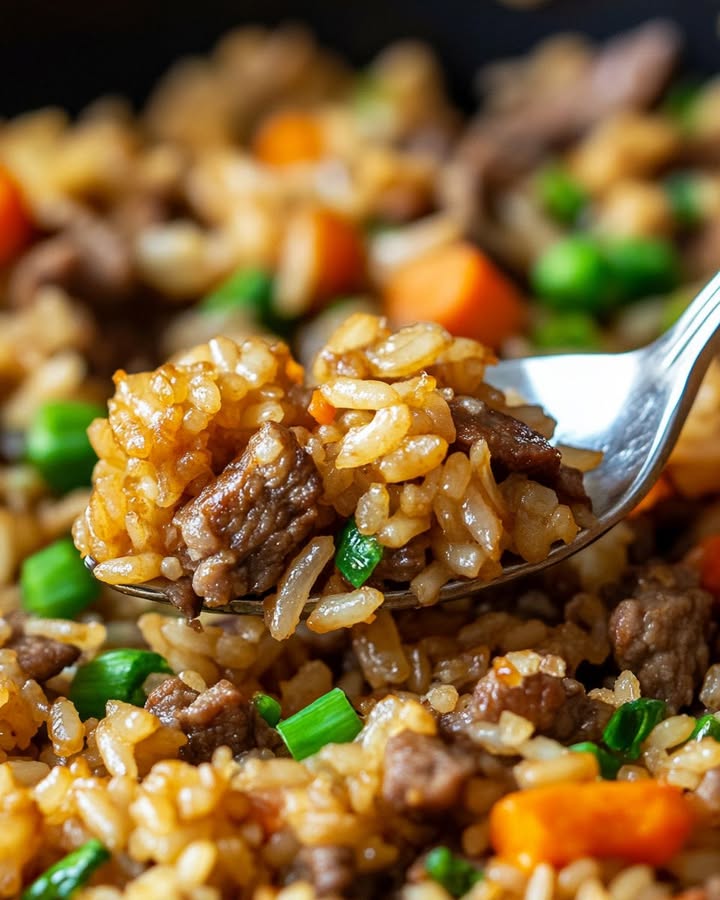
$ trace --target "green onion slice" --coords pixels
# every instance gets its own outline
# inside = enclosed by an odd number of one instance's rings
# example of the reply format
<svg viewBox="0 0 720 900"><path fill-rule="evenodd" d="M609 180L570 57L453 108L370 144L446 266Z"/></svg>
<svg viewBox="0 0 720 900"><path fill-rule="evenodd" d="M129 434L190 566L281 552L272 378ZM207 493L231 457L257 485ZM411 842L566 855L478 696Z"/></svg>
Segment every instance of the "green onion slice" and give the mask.
<svg viewBox="0 0 720 900"><path fill-rule="evenodd" d="M579 311L575 312L570 311L563 313L551 313L541 318L533 329L531 339L538 348L545 350L595 350L599 348L601 341L601 332L593 316Z"/></svg>
<svg viewBox="0 0 720 900"><path fill-rule="evenodd" d="M641 698L624 704L615 711L603 732L603 740L609 749L625 754L629 759L638 759L642 742L646 739L653 729L666 716L666 704L660 700L645 698Z"/></svg>
<svg viewBox="0 0 720 900"><path fill-rule="evenodd" d="M569 749L574 752L593 754L597 758L600 773L602 778L606 780L614 780L619 770L623 763L623 760L607 750L593 742L587 741L571 745Z"/></svg>
<svg viewBox="0 0 720 900"><path fill-rule="evenodd" d="M295 714L277 724L277 729L295 760L301 760L317 752L326 745L332 743L344 743L353 741L362 728L362 722L341 688L335 688Z"/></svg>
<svg viewBox="0 0 720 900"><path fill-rule="evenodd" d="M340 536L335 561L336 566L344 578L356 588L361 587L371 575L383 556L383 548L376 537L372 535L364 535L359 532L355 521L352 517L347 523Z"/></svg>
<svg viewBox="0 0 720 900"><path fill-rule="evenodd" d="M93 420L107 415L106 409L96 404L76 401L48 401L38 409L32 421L26 437L26 457L39 471L52 490L57 493L65 493L75 488L90 485L92 472L97 458L87 435L87 429Z"/></svg>
<svg viewBox="0 0 720 900"><path fill-rule="evenodd" d="M155 652L137 649L116 649L105 652L77 670L69 695L83 721L92 717L100 719L105 716L106 704L109 699L121 700L142 707L147 699L142 684L151 673L173 673L166 660Z"/></svg>
<svg viewBox="0 0 720 900"><path fill-rule="evenodd" d="M225 281L214 291L203 299L198 306L199 311L208 314L227 314L245 311L253 321L272 332L285 335L293 324L291 320L283 318L277 314L274 301L274 280L272 275L263 269L252 267L238 270Z"/></svg>
<svg viewBox="0 0 720 900"><path fill-rule="evenodd" d="M33 882L21 895L21 900L64 900L71 897L78 889L84 885L95 870L110 858L110 853L98 839L92 839L69 854L49 868Z"/></svg>
<svg viewBox="0 0 720 900"><path fill-rule="evenodd" d="M720 742L720 721L713 714L707 714L702 716L698 719L694 728L688 739L689 740L700 740L706 737L710 737L719 742Z"/></svg>
<svg viewBox="0 0 720 900"><path fill-rule="evenodd" d="M276 727L281 717L281 707L279 702L272 697L264 693L258 692L253 697L253 702L258 713L267 724L272 727Z"/></svg>
<svg viewBox="0 0 720 900"><path fill-rule="evenodd" d="M87 607L100 593L100 585L85 566L71 539L63 538L29 556L23 561L20 574L21 602L24 609L32 615L48 618L72 618Z"/></svg>
<svg viewBox="0 0 720 900"><path fill-rule="evenodd" d="M429 852L425 859L425 870L431 879L438 883L450 894L456 898L462 897L479 881L483 878L483 872L467 861L456 855L446 846L438 846Z"/></svg>

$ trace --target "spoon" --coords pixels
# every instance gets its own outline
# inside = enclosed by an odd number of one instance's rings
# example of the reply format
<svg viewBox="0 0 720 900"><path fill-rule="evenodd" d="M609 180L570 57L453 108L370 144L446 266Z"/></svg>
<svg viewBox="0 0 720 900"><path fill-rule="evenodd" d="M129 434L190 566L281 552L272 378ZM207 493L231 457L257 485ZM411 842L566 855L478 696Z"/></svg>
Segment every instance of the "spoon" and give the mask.
<svg viewBox="0 0 720 900"><path fill-rule="evenodd" d="M674 326L649 346L625 353L556 355L501 361L488 372L488 382L504 391L513 390L528 403L540 406L558 422L554 437L556 443L602 451L602 464L584 476L585 489L592 501L595 521L569 544L554 547L547 558L537 563L518 562L507 565L500 576L488 582L478 579L448 582L440 591L439 602L461 598L546 568L588 546L624 517L649 491L668 459L713 355L720 350L720 272L701 291ZM145 584L114 586L118 591L146 599L169 603L162 580ZM260 599L237 599L212 612L261 615L264 609ZM408 590L386 591L384 606L393 610L417 606L417 598ZM305 615L312 611L318 598L311 598L304 608Z"/></svg>

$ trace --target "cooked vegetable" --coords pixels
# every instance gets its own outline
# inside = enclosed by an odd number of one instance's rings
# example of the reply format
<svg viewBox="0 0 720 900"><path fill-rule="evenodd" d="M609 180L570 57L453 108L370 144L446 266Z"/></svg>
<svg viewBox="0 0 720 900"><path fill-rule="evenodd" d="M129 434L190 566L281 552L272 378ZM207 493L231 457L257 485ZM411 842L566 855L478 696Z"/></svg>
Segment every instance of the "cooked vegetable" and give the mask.
<svg viewBox="0 0 720 900"><path fill-rule="evenodd" d="M720 721L713 714L707 714L699 717L696 724L690 735L689 740L700 740L706 737L710 737L719 742L720 742Z"/></svg>
<svg viewBox="0 0 720 900"><path fill-rule="evenodd" d="M90 486L93 467L97 458L88 438L87 429L93 420L106 415L105 408L97 404L78 401L53 400L45 403L37 411L32 421L26 437L26 454L28 459L40 472L54 492L63 493L78 487Z"/></svg>
<svg viewBox="0 0 720 900"><path fill-rule="evenodd" d="M539 321L533 330L531 335L532 341L538 348L550 350L593 350L598 348L600 344L600 331L593 317L585 313L572 311L563 313L553 313Z"/></svg>
<svg viewBox="0 0 720 900"><path fill-rule="evenodd" d="M7 265L16 257L30 239L32 231L32 224L20 189L13 177L5 168L0 167L0 267Z"/></svg>
<svg viewBox="0 0 720 900"><path fill-rule="evenodd" d="M672 290L677 286L680 276L680 265L678 253L673 244L660 238L642 237L628 237L607 242L603 251L610 270L610 282L614 285L618 298L624 302L657 294L663 294Z"/></svg>
<svg viewBox="0 0 720 900"><path fill-rule="evenodd" d="M700 579L702 587L720 599L720 533L703 539L700 544Z"/></svg>
<svg viewBox="0 0 720 900"><path fill-rule="evenodd" d="M368 579L382 558L384 550L382 546L374 535L364 535L359 532L355 520L351 517L341 533L336 554L335 563L338 569L345 579L356 588L361 587Z"/></svg>
<svg viewBox="0 0 720 900"><path fill-rule="evenodd" d="M65 900L70 897L85 884L96 869L110 859L110 853L98 839L91 839L49 868L30 885L21 895L21 900Z"/></svg>
<svg viewBox="0 0 720 900"><path fill-rule="evenodd" d="M253 703L262 719L271 727L275 727L281 719L281 707L279 702L267 694L260 692L254 695L253 699Z"/></svg>
<svg viewBox="0 0 720 900"><path fill-rule="evenodd" d="M121 648L105 652L78 669L69 692L69 696L83 720L93 717L104 718L107 700L114 699L140 706L144 705L146 698L143 683L151 673L165 673L172 674L172 670L165 659L157 653L138 649Z"/></svg>
<svg viewBox="0 0 720 900"><path fill-rule="evenodd" d="M22 608L33 615L47 618L73 618L82 611L98 596L101 586L87 569L70 538L63 538L27 557L23 562L20 576Z"/></svg>
<svg viewBox="0 0 720 900"><path fill-rule="evenodd" d="M425 858L425 871L432 879L443 887L448 893L457 898L464 896L475 884L483 878L483 872L467 861L456 855L446 846L438 846L431 850Z"/></svg>
<svg viewBox="0 0 720 900"><path fill-rule="evenodd" d="M663 865L680 849L692 828L693 818L691 808L678 788L647 779L639 781L600 781L577 784L565 783L515 792L507 795L495 804L490 815L490 840L499 856L528 870L542 861L559 867L584 857L617 857L629 862Z"/></svg>
<svg viewBox="0 0 720 900"><path fill-rule="evenodd" d="M554 244L542 255L535 265L531 274L531 282L539 297L551 308L561 312L578 311L595 314L603 312L611 306L610 273L607 261L598 242L592 238L580 235L575 235Z"/></svg>
<svg viewBox="0 0 720 900"><path fill-rule="evenodd" d="M284 166L318 161L325 153L325 140L322 128L318 118L314 113L297 110L285 110L271 115L262 122L253 140L253 152L260 161L271 166Z"/></svg>
<svg viewBox="0 0 720 900"><path fill-rule="evenodd" d="M238 312L242 311L247 313L249 319L275 333L284 334L293 322L282 318L276 312L273 295L274 281L272 275L261 268L250 267L240 269L202 300L198 307L201 311L209 314Z"/></svg>
<svg viewBox="0 0 720 900"><path fill-rule="evenodd" d="M603 741L611 749L622 753L631 759L635 759L639 756L641 744L648 736L653 729L666 715L666 704L660 700L644 698L625 703L614 712L603 732Z"/></svg>
<svg viewBox="0 0 720 900"><path fill-rule="evenodd" d="M344 693L340 688L334 688L298 712L277 724L277 729L294 759L301 760L317 752L327 744L351 742L362 729L362 722Z"/></svg>
<svg viewBox="0 0 720 900"><path fill-rule="evenodd" d="M649 491L629 513L630 517L636 516L651 509L660 502L669 497L673 496L674 490L671 482L666 474L662 474Z"/></svg>
<svg viewBox="0 0 720 900"><path fill-rule="evenodd" d="M515 286L508 277L477 248L467 243L455 243L435 250L404 265L391 276L385 287L385 302L387 314L394 323L402 325L427 319L438 322L454 335L469 337L495 348L499 347L506 339L522 330L526 316L525 304Z"/></svg>
<svg viewBox="0 0 720 900"><path fill-rule="evenodd" d="M319 390L314 390L312 394L311 401L308 408L310 414L320 425L329 425L334 421L336 414L336 410L334 406L327 401Z"/></svg>
<svg viewBox="0 0 720 900"><path fill-rule="evenodd" d="M561 223L570 225L576 222L589 200L588 194L580 183L570 175L568 171L556 163L540 171L535 180L535 188L539 199L548 214Z"/></svg>
<svg viewBox="0 0 720 900"><path fill-rule="evenodd" d="M674 218L678 225L685 228L691 228L699 224L702 219L702 210L700 188L697 178L690 173L684 172L677 172L668 177L664 184L666 194Z"/></svg>
<svg viewBox="0 0 720 900"><path fill-rule="evenodd" d="M596 757L602 779L611 780L615 779L619 770L624 761L604 748L593 742L587 741L573 744L569 748L572 752L590 753Z"/></svg>

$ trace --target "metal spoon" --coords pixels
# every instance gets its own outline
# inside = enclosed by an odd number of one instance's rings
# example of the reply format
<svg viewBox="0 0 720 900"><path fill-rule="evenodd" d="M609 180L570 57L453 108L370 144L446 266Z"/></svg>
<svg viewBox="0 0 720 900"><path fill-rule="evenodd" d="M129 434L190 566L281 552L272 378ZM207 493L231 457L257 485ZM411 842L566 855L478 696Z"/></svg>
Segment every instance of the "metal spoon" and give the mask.
<svg viewBox="0 0 720 900"><path fill-rule="evenodd" d="M488 381L502 390L515 390L526 402L539 405L557 421L555 439L557 443L603 451L600 467L585 475L584 484L593 504L595 524L580 533L572 543L555 547L546 559L538 563L515 563L505 566L502 575L488 583L479 579L449 582L441 591L439 601L457 599L548 567L586 547L613 526L638 503L656 481L674 445L714 353L720 351L720 272L704 287L672 329L645 348L618 354L580 354L549 356L502 361L488 373ZM115 586L121 592L159 602L169 602L161 580L146 584ZM236 599L227 605L212 612L262 615L261 599ZM385 606L394 610L417 606L417 598L407 590L386 591ZM309 614L318 598L310 599L304 610Z"/></svg>

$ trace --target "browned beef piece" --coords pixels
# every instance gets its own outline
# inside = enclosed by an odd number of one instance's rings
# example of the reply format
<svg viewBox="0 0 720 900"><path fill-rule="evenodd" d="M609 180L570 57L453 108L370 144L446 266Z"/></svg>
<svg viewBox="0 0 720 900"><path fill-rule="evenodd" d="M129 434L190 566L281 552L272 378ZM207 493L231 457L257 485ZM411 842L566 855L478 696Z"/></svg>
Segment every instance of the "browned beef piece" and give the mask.
<svg viewBox="0 0 720 900"><path fill-rule="evenodd" d="M181 757L191 763L196 764L210 760L214 751L221 746L229 746L234 755L254 747L254 740L250 707L235 686L223 679L200 694L184 684L181 679L174 677L165 680L148 695L145 708L158 717L163 724L181 729L187 736L188 742L180 751Z"/></svg>
<svg viewBox="0 0 720 900"><path fill-rule="evenodd" d="M427 563L426 556L429 545L429 539L427 535L418 535L405 546L395 549L385 548L382 558L373 572L372 581L377 582L387 581L401 583L407 583L423 571Z"/></svg>
<svg viewBox="0 0 720 900"><path fill-rule="evenodd" d="M64 668L73 664L80 655L80 649L74 645L66 644L46 637L16 633L6 647L15 651L17 655L18 664L28 678L43 682L59 674Z"/></svg>
<svg viewBox="0 0 720 900"><path fill-rule="evenodd" d="M318 501L322 488L320 476L312 459L298 443L293 433L284 425L266 422L249 442L246 450L192 501L179 510L175 519L187 548L186 565L194 570L193 589L211 605L224 605L235 596L264 593L276 584L289 560L310 534L318 518Z"/></svg>
<svg viewBox="0 0 720 900"><path fill-rule="evenodd" d="M316 897L329 897L344 896L355 880L356 873L355 854L351 848L333 845L303 847L298 853L293 864L290 881L302 880L313 884Z"/></svg>
<svg viewBox="0 0 720 900"><path fill-rule="evenodd" d="M603 731L614 711L614 706L587 697L584 686L573 678L563 678L562 682L566 698L564 705L559 709L556 718L547 732L549 736L568 744L586 741L599 742Z"/></svg>
<svg viewBox="0 0 720 900"><path fill-rule="evenodd" d="M695 792L695 796L699 798L705 811L714 820L720 820L720 767L715 767L705 772Z"/></svg>
<svg viewBox="0 0 720 900"><path fill-rule="evenodd" d="M541 435L520 420L491 408L482 401L474 398L460 396L451 400L449 404L456 431L455 448L468 452L476 440L483 439L488 443L494 472L501 479L511 472L520 472L538 480L554 479L557 475L561 464L561 454Z"/></svg>
<svg viewBox="0 0 720 900"><path fill-rule="evenodd" d="M408 730L401 732L389 739L385 749L382 788L382 797L398 812L417 811L431 813L450 809L457 801L461 790L474 768L472 758L459 748L449 747L436 737L416 733Z"/></svg>
<svg viewBox="0 0 720 900"><path fill-rule="evenodd" d="M540 732L545 732L551 729L566 700L566 695L562 679L542 672L522 678L520 685L512 686L497 675L494 669L490 669L478 682L473 693L473 710L474 718L482 721L497 722L502 712L507 710L530 720Z"/></svg>
<svg viewBox="0 0 720 900"><path fill-rule="evenodd" d="M708 666L712 597L698 586L698 577L694 570L686 566L651 563L638 572L632 595L620 601L609 620L609 637L617 665L622 669L631 669L639 679L643 695L664 700L673 712L690 704Z"/></svg>
<svg viewBox="0 0 720 900"><path fill-rule="evenodd" d="M14 270L9 287L9 299L15 305L26 305L32 301L38 288L43 285L52 284L64 288L69 293L94 305L102 306L126 300L135 285L130 246L120 234L100 218L84 213L78 213L63 232L39 243L24 255Z"/></svg>
<svg viewBox="0 0 720 900"><path fill-rule="evenodd" d="M582 475L578 470L563 464L560 451L549 443L545 437L520 420L490 407L483 401L475 398L459 396L448 402L456 429L456 440L453 448L468 452L474 442L482 438L487 442L491 457L493 472L499 481L512 472L524 473L530 478L555 490L561 503L591 505L583 486Z"/></svg>
<svg viewBox="0 0 720 900"><path fill-rule="evenodd" d="M669 22L655 21L615 38L599 49L589 61L580 77L558 82L551 91L545 90L541 96L530 82L524 95L517 98L513 108L481 116L460 146L460 157L477 169L482 179L501 180L515 177L530 168L551 148L575 139L594 124L618 111L648 108L659 95L671 74L679 54L681 41L678 30Z"/></svg>

